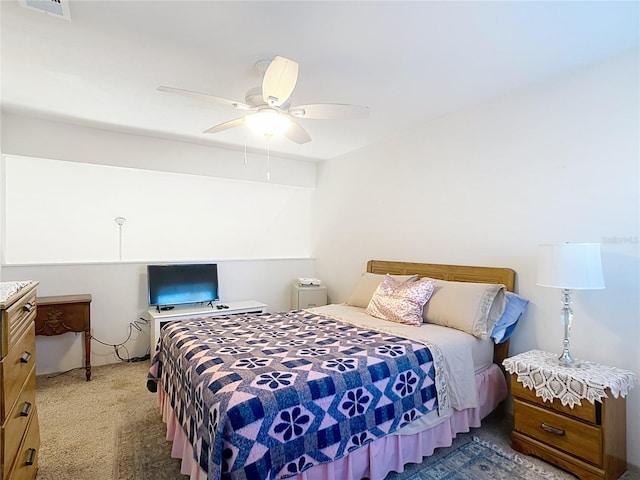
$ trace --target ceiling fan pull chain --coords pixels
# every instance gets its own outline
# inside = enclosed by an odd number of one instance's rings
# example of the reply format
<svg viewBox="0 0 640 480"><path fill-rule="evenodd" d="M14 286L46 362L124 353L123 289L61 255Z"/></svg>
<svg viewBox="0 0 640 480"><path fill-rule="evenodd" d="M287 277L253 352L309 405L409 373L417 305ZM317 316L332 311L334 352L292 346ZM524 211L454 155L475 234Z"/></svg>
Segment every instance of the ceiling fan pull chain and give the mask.
<svg viewBox="0 0 640 480"><path fill-rule="evenodd" d="M244 164L245 166L248 164L247 157L247 130L246 121L244 124Z"/></svg>
<svg viewBox="0 0 640 480"><path fill-rule="evenodd" d="M267 135L267 181L270 181L270 149L271 135Z"/></svg>

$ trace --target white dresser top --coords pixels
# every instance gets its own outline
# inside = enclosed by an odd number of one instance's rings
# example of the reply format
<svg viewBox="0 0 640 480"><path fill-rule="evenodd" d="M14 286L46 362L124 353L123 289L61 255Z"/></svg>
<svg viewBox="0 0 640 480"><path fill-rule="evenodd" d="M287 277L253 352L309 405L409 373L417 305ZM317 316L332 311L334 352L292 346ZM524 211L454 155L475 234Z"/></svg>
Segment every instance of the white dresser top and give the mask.
<svg viewBox="0 0 640 480"><path fill-rule="evenodd" d="M8 299L14 295L19 291L30 284L34 283L31 279L26 281L14 281L0 282L0 304L6 303Z"/></svg>

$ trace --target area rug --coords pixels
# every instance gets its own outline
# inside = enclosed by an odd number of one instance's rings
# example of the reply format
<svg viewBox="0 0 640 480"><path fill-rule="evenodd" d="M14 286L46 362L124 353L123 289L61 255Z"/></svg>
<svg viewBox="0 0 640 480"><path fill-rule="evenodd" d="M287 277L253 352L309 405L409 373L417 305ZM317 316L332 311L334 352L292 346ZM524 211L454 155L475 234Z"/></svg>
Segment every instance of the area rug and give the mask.
<svg viewBox="0 0 640 480"><path fill-rule="evenodd" d="M472 440L462 444L450 452L443 455L438 455L438 450L421 464L413 464L405 466L404 472L390 474L386 480L541 480L560 480L555 474L541 468L514 452L505 452L498 447L479 439L475 436L470 438Z"/></svg>

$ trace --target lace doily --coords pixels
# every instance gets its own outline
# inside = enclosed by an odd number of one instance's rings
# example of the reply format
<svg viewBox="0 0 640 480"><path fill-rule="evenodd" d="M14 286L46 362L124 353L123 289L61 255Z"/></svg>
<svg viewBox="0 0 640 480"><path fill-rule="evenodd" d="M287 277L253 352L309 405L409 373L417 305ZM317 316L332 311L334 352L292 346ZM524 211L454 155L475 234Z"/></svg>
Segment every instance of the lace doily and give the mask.
<svg viewBox="0 0 640 480"><path fill-rule="evenodd" d="M557 354L536 350L532 350L506 359L502 362L507 372L517 375L517 381L521 383L526 387L535 391L536 395L546 401L552 401L557 398L566 406L581 405L581 399L586 399L592 403L599 401L608 396L605 391L608 387L614 397L625 397L630 389L637 383L637 377L633 372L588 361L581 361L581 368L564 367L557 364Z"/></svg>
<svg viewBox="0 0 640 480"><path fill-rule="evenodd" d="M0 282L0 302L4 302L13 295L26 286L33 282L29 280L27 281L14 281Z"/></svg>

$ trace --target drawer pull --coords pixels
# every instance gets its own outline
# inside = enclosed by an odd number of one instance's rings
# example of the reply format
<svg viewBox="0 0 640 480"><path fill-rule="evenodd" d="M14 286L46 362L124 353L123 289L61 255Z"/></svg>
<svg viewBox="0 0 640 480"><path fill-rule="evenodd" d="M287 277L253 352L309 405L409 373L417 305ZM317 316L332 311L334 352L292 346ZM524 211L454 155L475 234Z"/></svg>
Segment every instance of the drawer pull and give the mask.
<svg viewBox="0 0 640 480"><path fill-rule="evenodd" d="M32 311L34 307L34 306L31 302L27 303L23 306L23 312L27 312L27 313Z"/></svg>
<svg viewBox="0 0 640 480"><path fill-rule="evenodd" d="M30 412L32 408L32 404L29 402L24 402L23 406L20 412L20 416L24 417L28 417Z"/></svg>
<svg viewBox="0 0 640 480"><path fill-rule="evenodd" d="M27 351L26 350L20 358L20 362L25 364L28 363L32 355L30 352Z"/></svg>
<svg viewBox="0 0 640 480"><path fill-rule="evenodd" d="M32 448L30 448L27 453L26 465L29 466L33 465L35 460L36 453L36 449Z"/></svg>
<svg viewBox="0 0 640 480"><path fill-rule="evenodd" d="M541 428L546 431L548 432L556 435L561 436L565 435L565 430L554 427L545 423L541 423Z"/></svg>

